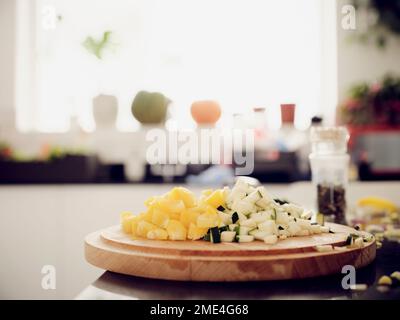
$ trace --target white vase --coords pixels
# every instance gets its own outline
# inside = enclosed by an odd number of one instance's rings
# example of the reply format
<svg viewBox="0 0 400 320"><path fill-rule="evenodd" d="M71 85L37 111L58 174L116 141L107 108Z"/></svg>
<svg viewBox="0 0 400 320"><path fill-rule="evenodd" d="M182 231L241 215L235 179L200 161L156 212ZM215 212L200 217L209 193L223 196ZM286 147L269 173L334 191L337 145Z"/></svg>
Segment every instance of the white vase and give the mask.
<svg viewBox="0 0 400 320"><path fill-rule="evenodd" d="M100 130L104 129L115 128L118 110L118 102L116 97L112 95L107 95L101 94L93 98L92 107L93 116L96 124L96 130Z"/></svg>

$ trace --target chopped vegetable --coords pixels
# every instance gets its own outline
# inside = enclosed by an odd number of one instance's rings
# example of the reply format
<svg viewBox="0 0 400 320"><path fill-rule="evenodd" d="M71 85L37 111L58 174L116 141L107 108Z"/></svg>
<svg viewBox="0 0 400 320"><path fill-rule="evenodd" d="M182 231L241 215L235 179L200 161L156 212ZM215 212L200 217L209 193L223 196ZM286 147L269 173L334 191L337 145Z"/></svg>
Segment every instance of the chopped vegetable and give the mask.
<svg viewBox="0 0 400 320"><path fill-rule="evenodd" d="M334 250L341 251L345 251L349 249L345 246L336 246L335 245Z"/></svg>
<svg viewBox="0 0 400 320"><path fill-rule="evenodd" d="M244 180L239 178L233 188L226 187L214 190L203 190L200 197L196 198L192 192L182 187L176 187L162 196L153 196L145 201L146 211L138 215L134 215L128 212L121 214L121 227L125 233L138 237L161 240L194 240L203 239L213 243L237 241L242 242L248 242L256 240L271 244L289 237L305 236L330 232L329 228L317 223L311 223L313 212L298 205L282 199L274 199L263 186L253 187ZM347 244L361 247L364 241L372 240L358 236L350 236Z"/></svg>
<svg viewBox="0 0 400 320"><path fill-rule="evenodd" d="M333 246L331 245L319 245L314 247L316 251L321 252L326 252L333 251Z"/></svg>
<svg viewBox="0 0 400 320"><path fill-rule="evenodd" d="M221 241L224 242L232 242L234 241L236 236L236 232L232 231L223 231L221 234Z"/></svg>
<svg viewBox="0 0 400 320"><path fill-rule="evenodd" d="M238 235L237 238L239 243L243 243L250 242L254 241L254 236L248 235Z"/></svg>
<svg viewBox="0 0 400 320"><path fill-rule="evenodd" d="M250 218L250 219L245 220L240 222L240 225L245 227L254 228L257 226L256 222Z"/></svg>
<svg viewBox="0 0 400 320"><path fill-rule="evenodd" d="M279 238L275 235L270 235L263 238L263 239L265 243L269 244L273 244L277 243L278 239Z"/></svg>
<svg viewBox="0 0 400 320"><path fill-rule="evenodd" d="M321 226L320 229L322 233L329 233L330 231L329 227L325 226Z"/></svg>
<svg viewBox="0 0 400 320"><path fill-rule="evenodd" d="M248 235L248 234L251 229L251 228L243 226L240 226L238 234L241 235Z"/></svg>
<svg viewBox="0 0 400 320"><path fill-rule="evenodd" d="M238 228L238 225L236 224L230 224L228 227L229 231L234 231L237 226Z"/></svg>
<svg viewBox="0 0 400 320"><path fill-rule="evenodd" d="M378 285L380 285L391 286L392 284L392 280L389 276L383 275L385 276L380 277L378 281Z"/></svg>
<svg viewBox="0 0 400 320"><path fill-rule="evenodd" d="M220 243L221 241L221 237L220 232L218 227L214 227L210 229L210 241L213 243Z"/></svg>
<svg viewBox="0 0 400 320"><path fill-rule="evenodd" d="M392 278L394 278L398 280L399 282L400 280L400 272L398 271L393 272L390 276Z"/></svg>
<svg viewBox="0 0 400 320"><path fill-rule="evenodd" d="M363 291L367 290L368 287L367 284L353 284L355 285L350 285L350 289L354 291Z"/></svg>
<svg viewBox="0 0 400 320"><path fill-rule="evenodd" d="M288 204L289 202L287 200L275 198L274 201L281 205Z"/></svg>
<svg viewBox="0 0 400 320"><path fill-rule="evenodd" d="M364 246L364 242L362 237L358 237L360 238L356 238L354 242L354 245L359 248L362 248Z"/></svg>
<svg viewBox="0 0 400 320"><path fill-rule="evenodd" d="M239 220L239 217L237 212L234 212L232 215L232 222L235 223Z"/></svg>

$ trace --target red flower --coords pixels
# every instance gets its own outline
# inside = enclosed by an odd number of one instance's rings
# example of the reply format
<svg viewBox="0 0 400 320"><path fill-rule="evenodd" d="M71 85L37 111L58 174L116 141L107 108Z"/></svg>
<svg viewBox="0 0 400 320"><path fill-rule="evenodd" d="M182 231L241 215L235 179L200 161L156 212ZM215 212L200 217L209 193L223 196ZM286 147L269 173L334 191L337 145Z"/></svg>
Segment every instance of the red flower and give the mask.
<svg viewBox="0 0 400 320"><path fill-rule="evenodd" d="M355 99L350 99L346 101L344 105L346 109L351 110L353 110L361 108L361 104L359 100Z"/></svg>
<svg viewBox="0 0 400 320"><path fill-rule="evenodd" d="M378 83L373 83L370 87L370 89L371 93L375 94L379 92L381 89L381 85Z"/></svg>

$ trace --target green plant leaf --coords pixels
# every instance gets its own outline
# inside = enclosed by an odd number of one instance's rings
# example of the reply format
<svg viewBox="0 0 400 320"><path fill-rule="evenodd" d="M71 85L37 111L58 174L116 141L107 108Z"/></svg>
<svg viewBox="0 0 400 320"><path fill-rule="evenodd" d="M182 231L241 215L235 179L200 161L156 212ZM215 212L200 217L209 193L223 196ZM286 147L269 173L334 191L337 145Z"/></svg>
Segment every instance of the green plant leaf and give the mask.
<svg viewBox="0 0 400 320"><path fill-rule="evenodd" d="M85 49L90 53L91 53L97 57L98 59L102 59L102 55L105 48L109 45L112 32L110 31L105 31L102 36L103 37L99 40L95 40L92 36L88 36L84 41L82 44Z"/></svg>

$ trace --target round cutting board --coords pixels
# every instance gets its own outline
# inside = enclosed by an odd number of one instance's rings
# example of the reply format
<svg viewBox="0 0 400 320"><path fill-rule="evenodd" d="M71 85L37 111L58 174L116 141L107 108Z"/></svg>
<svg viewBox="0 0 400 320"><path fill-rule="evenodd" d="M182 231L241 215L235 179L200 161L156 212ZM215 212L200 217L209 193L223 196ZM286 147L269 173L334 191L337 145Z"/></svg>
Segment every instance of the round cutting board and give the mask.
<svg viewBox="0 0 400 320"><path fill-rule="evenodd" d="M119 273L150 278L190 281L248 281L289 279L304 278L339 273L344 265L353 265L356 269L365 266L374 260L376 253L376 246L375 241L369 242L362 248L318 252L313 248L318 245L330 244L340 246L344 244L348 234L358 232L351 228L346 226L334 224L327 224L334 233L326 233L310 236L289 238L285 240L280 240L277 244L269 245L261 241L256 241L249 243L223 243L215 244L201 240L197 241L161 241L141 239L133 239L130 235L124 234L119 226L112 227L89 234L85 240L85 256L88 262L103 269Z"/></svg>

